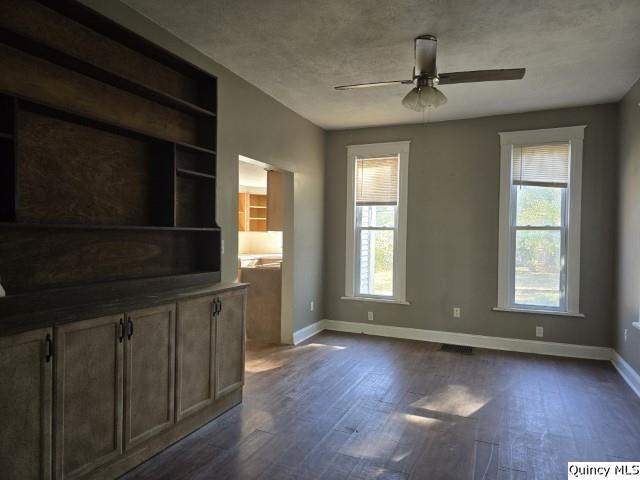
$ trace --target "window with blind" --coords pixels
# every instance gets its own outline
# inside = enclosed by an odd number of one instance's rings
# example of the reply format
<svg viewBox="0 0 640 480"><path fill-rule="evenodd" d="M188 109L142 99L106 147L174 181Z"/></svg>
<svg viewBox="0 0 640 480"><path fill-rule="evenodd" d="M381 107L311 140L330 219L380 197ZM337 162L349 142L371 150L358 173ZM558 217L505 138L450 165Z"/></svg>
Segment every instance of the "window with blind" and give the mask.
<svg viewBox="0 0 640 480"><path fill-rule="evenodd" d="M582 137L583 127L505 133L501 134L502 144L502 172L500 234L499 307L527 310L536 310L563 313L578 313L579 267L579 216Z"/></svg>
<svg viewBox="0 0 640 480"><path fill-rule="evenodd" d="M349 193L347 243L347 297L396 300L404 301L404 233L407 228L402 226L406 220L406 192L401 192L404 185L401 179L408 157L408 144L404 142L389 144L365 145L349 147Z"/></svg>

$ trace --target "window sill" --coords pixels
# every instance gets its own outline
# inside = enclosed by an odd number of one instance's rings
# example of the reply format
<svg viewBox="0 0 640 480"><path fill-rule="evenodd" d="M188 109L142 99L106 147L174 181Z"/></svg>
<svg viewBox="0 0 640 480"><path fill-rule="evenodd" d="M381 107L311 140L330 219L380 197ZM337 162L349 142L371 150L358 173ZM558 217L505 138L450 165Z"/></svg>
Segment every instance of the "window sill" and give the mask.
<svg viewBox="0 0 640 480"><path fill-rule="evenodd" d="M557 316L574 317L584 318L586 314L571 312L564 312L548 310L523 309L507 307L496 307L492 308L493 311L504 312L523 313L528 314Z"/></svg>
<svg viewBox="0 0 640 480"><path fill-rule="evenodd" d="M393 299L375 298L371 297L345 296L341 296L341 300L357 301L368 302L389 303L390 304L411 305L409 301Z"/></svg>

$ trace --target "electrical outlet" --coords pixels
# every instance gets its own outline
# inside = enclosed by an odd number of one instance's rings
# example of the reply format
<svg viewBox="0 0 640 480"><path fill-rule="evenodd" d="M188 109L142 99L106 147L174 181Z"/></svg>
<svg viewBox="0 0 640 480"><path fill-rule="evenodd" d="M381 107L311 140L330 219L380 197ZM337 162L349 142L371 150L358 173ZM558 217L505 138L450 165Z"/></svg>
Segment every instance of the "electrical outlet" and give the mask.
<svg viewBox="0 0 640 480"><path fill-rule="evenodd" d="M536 329L536 337L542 337L544 336L543 331L543 327L541 326L537 326Z"/></svg>
<svg viewBox="0 0 640 480"><path fill-rule="evenodd" d="M368 321L373 321L374 318L373 313L374 312L370 311L368 313Z"/></svg>
<svg viewBox="0 0 640 480"><path fill-rule="evenodd" d="M627 329L624 329L624 342L627 342Z"/></svg>
<svg viewBox="0 0 640 480"><path fill-rule="evenodd" d="M313 312L314 310L314 301L312 301L314 300L310 301L310 311Z"/></svg>
<svg viewBox="0 0 640 480"><path fill-rule="evenodd" d="M454 307L453 310L453 317L456 318L460 318L461 316L461 308L459 307Z"/></svg>

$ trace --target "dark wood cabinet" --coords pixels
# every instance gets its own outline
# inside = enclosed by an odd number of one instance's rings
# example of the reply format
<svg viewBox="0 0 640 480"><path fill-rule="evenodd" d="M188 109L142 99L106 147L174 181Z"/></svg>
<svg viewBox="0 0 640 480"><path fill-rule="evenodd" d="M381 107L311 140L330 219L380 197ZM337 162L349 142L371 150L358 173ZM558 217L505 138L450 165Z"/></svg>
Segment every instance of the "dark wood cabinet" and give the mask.
<svg viewBox="0 0 640 480"><path fill-rule="evenodd" d="M244 382L245 342L245 322L246 296L243 291L233 291L219 295L219 310L216 321L216 398L223 396L242 387Z"/></svg>
<svg viewBox="0 0 640 480"><path fill-rule="evenodd" d="M51 346L52 328L45 328L18 335L0 338L0 475L3 479L12 480L51 479L51 472L52 370Z"/></svg>
<svg viewBox="0 0 640 480"><path fill-rule="evenodd" d="M212 285L195 294L192 289L157 300L147 308L132 308L127 312L84 320L80 319L11 336L0 336L0 477L11 479L39 479L112 478L124 472L240 402L244 377L246 285Z"/></svg>
<svg viewBox="0 0 640 480"><path fill-rule="evenodd" d="M174 421L175 327L175 303L128 313L125 320L126 325L125 354L126 358L125 389L125 449L129 449L151 437L171 427Z"/></svg>
<svg viewBox="0 0 640 480"><path fill-rule="evenodd" d="M55 412L55 463L56 479L68 479L77 478L118 457L122 452L123 362L123 315L116 315L63 325L56 329L55 363L56 367Z"/></svg>
<svg viewBox="0 0 640 480"><path fill-rule="evenodd" d="M177 309L176 344L176 421L180 421L184 417L202 409L214 403L215 397L215 362L216 332L215 297L207 296L178 302Z"/></svg>

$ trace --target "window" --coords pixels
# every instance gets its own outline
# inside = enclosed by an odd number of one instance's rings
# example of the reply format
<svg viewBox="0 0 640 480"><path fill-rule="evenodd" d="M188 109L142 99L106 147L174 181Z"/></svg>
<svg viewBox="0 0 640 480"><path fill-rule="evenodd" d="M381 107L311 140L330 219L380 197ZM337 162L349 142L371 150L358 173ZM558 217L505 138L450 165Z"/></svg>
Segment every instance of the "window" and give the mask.
<svg viewBox="0 0 640 480"><path fill-rule="evenodd" d="M348 185L346 286L345 298L390 301L405 303L405 277L406 209L409 142L388 143L352 146L348 147Z"/></svg>
<svg viewBox="0 0 640 480"><path fill-rule="evenodd" d="M539 311L560 314L579 314L580 238L580 214L583 126L552 129L501 133L501 177L499 251L498 309Z"/></svg>

